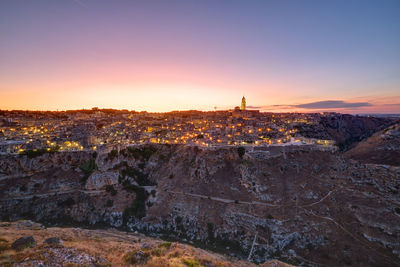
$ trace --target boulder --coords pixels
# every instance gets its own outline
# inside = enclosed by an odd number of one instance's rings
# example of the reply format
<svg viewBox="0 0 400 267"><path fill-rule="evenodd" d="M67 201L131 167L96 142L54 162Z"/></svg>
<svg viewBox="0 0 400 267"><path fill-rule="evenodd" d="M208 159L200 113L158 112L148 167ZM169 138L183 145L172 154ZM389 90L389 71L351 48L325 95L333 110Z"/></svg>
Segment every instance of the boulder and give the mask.
<svg viewBox="0 0 400 267"><path fill-rule="evenodd" d="M42 224L34 222L30 220L24 220L16 223L16 227L19 228L24 228L35 229L39 229L39 228L43 229L45 228Z"/></svg>
<svg viewBox="0 0 400 267"><path fill-rule="evenodd" d="M16 240L11 246L11 248L18 251L22 250L26 248L31 248L35 246L36 246L36 242L34 238L31 236L25 236L27 237L22 237Z"/></svg>
<svg viewBox="0 0 400 267"><path fill-rule="evenodd" d="M118 184L118 181L119 173L115 171L102 172L96 171L95 172L91 174L86 183L85 188L85 189L90 190L98 190L103 189L108 185L113 185Z"/></svg>
<svg viewBox="0 0 400 267"><path fill-rule="evenodd" d="M62 245L63 243L61 239L57 237L50 237L52 238L47 238L44 242L45 244L54 245Z"/></svg>

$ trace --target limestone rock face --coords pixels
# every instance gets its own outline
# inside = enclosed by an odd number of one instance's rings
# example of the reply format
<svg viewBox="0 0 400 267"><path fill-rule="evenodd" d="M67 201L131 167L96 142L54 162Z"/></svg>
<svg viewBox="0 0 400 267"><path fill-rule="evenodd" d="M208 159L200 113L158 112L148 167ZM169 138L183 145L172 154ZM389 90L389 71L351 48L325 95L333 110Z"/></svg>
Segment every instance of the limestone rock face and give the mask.
<svg viewBox="0 0 400 267"><path fill-rule="evenodd" d="M110 164L92 173L84 186L81 182L84 174L79 167L93 157L92 153L80 154L79 161L72 161L70 168L47 167L48 162L44 160L36 171L29 169L29 175L18 176L12 169L12 163L27 157L19 155L9 156L7 164L2 165L0 156L0 172L7 174L0 177L0 220L15 221L24 217L51 225L72 223L84 225L103 225L161 236L165 235L213 249L247 260L252 247L251 261L259 263L273 259L285 259L298 265L323 266L397 266L400 258L399 196L400 182L400 167L359 162L348 158L343 152L336 150L329 151L313 145L295 146L271 146L246 149L246 154L240 158L236 147L205 148L179 145L135 146L134 155L122 152ZM16 223L23 230L35 228L32 222ZM53 153L60 161L68 160L70 153ZM98 167L106 159L106 155L98 153L96 160ZM385 134L393 136L391 145L395 145L396 129L390 129ZM150 157L143 151L153 152ZM113 185L112 189L106 185Z"/></svg>
<svg viewBox="0 0 400 267"><path fill-rule="evenodd" d="M86 183L85 188L85 189L90 190L98 190L103 189L108 185L113 185L118 184L118 172L109 171L107 172L95 172L91 174Z"/></svg>

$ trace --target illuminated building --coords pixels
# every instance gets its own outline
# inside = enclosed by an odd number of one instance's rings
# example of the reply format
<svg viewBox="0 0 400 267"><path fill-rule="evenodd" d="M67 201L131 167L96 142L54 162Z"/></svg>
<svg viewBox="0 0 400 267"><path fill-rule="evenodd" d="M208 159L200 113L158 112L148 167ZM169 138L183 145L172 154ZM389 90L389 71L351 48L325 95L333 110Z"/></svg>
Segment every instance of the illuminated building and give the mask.
<svg viewBox="0 0 400 267"><path fill-rule="evenodd" d="M241 106L241 110L246 110L246 100L244 96L242 97Z"/></svg>

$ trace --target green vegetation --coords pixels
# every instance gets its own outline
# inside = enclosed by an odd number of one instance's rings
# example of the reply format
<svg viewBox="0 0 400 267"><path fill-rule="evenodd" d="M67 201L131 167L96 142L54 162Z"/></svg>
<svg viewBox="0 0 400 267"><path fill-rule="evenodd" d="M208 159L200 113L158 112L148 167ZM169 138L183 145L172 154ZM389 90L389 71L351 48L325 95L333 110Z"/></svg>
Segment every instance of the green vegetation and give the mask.
<svg viewBox="0 0 400 267"><path fill-rule="evenodd" d="M82 163L79 168L84 174L84 176L82 180L83 182L87 182L86 181L91 174L96 170L98 169L97 163L96 165L94 158L91 159L87 161Z"/></svg>
<svg viewBox="0 0 400 267"><path fill-rule="evenodd" d="M114 196L118 193L117 192L113 186L114 185L107 185L105 189L106 189L107 192L111 193L112 196Z"/></svg>
<svg viewBox="0 0 400 267"><path fill-rule="evenodd" d="M154 184L154 183L149 180L148 179L148 175L144 173L140 170L129 166L126 161L124 161L112 167L115 170L119 170L121 174L119 178L119 183L123 184L127 176L131 177L141 186L155 185Z"/></svg>
<svg viewBox="0 0 400 267"><path fill-rule="evenodd" d="M136 265L137 264L143 264L147 262L151 257L151 253L150 251L146 251L138 250L136 251L128 252L124 257L124 261L128 264Z"/></svg>
<svg viewBox="0 0 400 267"><path fill-rule="evenodd" d="M147 175L140 171L131 167L127 166L125 168L120 171L123 178L124 178L127 176L134 178L137 183L142 186L148 185L152 185L152 183L147 179Z"/></svg>
<svg viewBox="0 0 400 267"><path fill-rule="evenodd" d="M214 224L212 223L207 223L207 227L208 239L213 240L214 240Z"/></svg>
<svg viewBox="0 0 400 267"><path fill-rule="evenodd" d="M2 252L9 249L10 247L10 246L8 242L9 241L3 238L0 238L0 252Z"/></svg>
<svg viewBox="0 0 400 267"><path fill-rule="evenodd" d="M19 153L19 154L23 155L27 155L30 158L34 158L42 155L46 153L54 153L60 150L60 146L56 146L56 147L47 148L37 149L29 150L25 150Z"/></svg>
<svg viewBox="0 0 400 267"><path fill-rule="evenodd" d="M110 160L111 161L118 157L118 152L117 150L113 150L109 152L107 156L106 160Z"/></svg>
<svg viewBox="0 0 400 267"><path fill-rule="evenodd" d="M59 200L57 203L58 206L61 207L69 207L75 204L75 200L71 197L68 198L64 200Z"/></svg>
<svg viewBox="0 0 400 267"><path fill-rule="evenodd" d="M146 146L141 148L135 147L128 147L126 151L123 152L123 153L135 158L136 160L143 159L144 161L148 161L153 154L157 151L156 148L155 148L151 146ZM121 152L122 154L122 151Z"/></svg>
<svg viewBox="0 0 400 267"><path fill-rule="evenodd" d="M395 210L396 213L399 214L400 214L400 208L398 207L396 207Z"/></svg>
<svg viewBox="0 0 400 267"><path fill-rule="evenodd" d="M199 262L198 261L194 259L186 258L187 259L183 259L182 261L186 266L191 267L199 267L201 266Z"/></svg>
<svg viewBox="0 0 400 267"><path fill-rule="evenodd" d="M237 149L239 157L242 158L244 156L245 152L245 148L243 147L238 147Z"/></svg>
<svg viewBox="0 0 400 267"><path fill-rule="evenodd" d="M109 199L109 201L108 199L105 205L105 207L112 207L113 205L113 200Z"/></svg>
<svg viewBox="0 0 400 267"><path fill-rule="evenodd" d="M161 248L163 247L169 249L171 247L172 243L170 242L165 242L160 244L159 243L158 247Z"/></svg>
<svg viewBox="0 0 400 267"><path fill-rule="evenodd" d="M151 194L154 198L156 195L156 190L152 189L154 190L151 190Z"/></svg>
<svg viewBox="0 0 400 267"><path fill-rule="evenodd" d="M134 185L130 184L129 181L125 180L123 185L125 190L135 192L136 196L135 200L132 202L131 206L125 209L123 215L124 220L126 221L131 217L133 216L139 218L139 219L143 218L146 214L146 210L145 203L149 195L145 189L141 187Z"/></svg>

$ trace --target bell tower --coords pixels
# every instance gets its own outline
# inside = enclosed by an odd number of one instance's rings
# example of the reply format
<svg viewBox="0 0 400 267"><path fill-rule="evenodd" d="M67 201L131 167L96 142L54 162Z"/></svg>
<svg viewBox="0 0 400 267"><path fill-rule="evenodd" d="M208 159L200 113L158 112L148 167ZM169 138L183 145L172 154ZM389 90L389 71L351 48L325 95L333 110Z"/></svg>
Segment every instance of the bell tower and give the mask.
<svg viewBox="0 0 400 267"><path fill-rule="evenodd" d="M241 110L246 110L246 100L244 96L242 97L241 106Z"/></svg>

